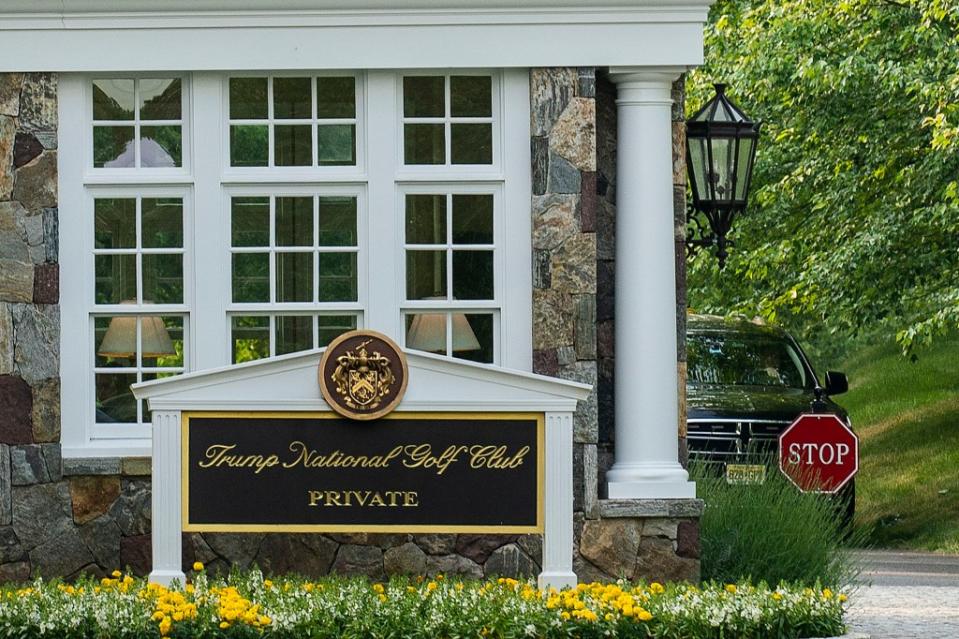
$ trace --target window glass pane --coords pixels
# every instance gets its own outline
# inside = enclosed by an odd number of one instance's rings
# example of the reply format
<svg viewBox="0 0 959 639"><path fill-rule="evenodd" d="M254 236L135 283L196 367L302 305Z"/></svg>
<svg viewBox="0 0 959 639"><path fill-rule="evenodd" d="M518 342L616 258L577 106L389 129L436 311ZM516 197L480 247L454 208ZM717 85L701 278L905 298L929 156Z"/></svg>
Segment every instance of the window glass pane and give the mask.
<svg viewBox="0 0 959 639"><path fill-rule="evenodd" d="M145 167L178 167L182 165L182 139L181 128L178 124L169 126L142 126L140 142L140 166Z"/></svg>
<svg viewBox="0 0 959 639"><path fill-rule="evenodd" d="M276 302L309 302L313 300L313 253L277 253L276 258Z"/></svg>
<svg viewBox="0 0 959 639"><path fill-rule="evenodd" d="M95 255L95 304L118 304L125 301L136 300L137 285L136 278L136 255Z"/></svg>
<svg viewBox="0 0 959 639"><path fill-rule="evenodd" d="M357 246L357 203L355 197L342 197L319 197L319 233L318 241L320 246Z"/></svg>
<svg viewBox="0 0 959 639"><path fill-rule="evenodd" d="M311 125L277 125L274 129L275 142L274 147L274 161L276 166L308 166L312 164L312 138Z"/></svg>
<svg viewBox="0 0 959 639"><path fill-rule="evenodd" d="M278 119L308 119L312 117L311 78L274 78L273 83L274 117Z"/></svg>
<svg viewBox="0 0 959 639"><path fill-rule="evenodd" d="M93 81L93 120L134 120L134 79L102 79Z"/></svg>
<svg viewBox="0 0 959 639"><path fill-rule="evenodd" d="M133 315L122 315L111 317L95 317L94 322L94 340L95 366L99 368L107 367L114 368L135 368L137 364L136 331L137 318Z"/></svg>
<svg viewBox="0 0 959 639"><path fill-rule="evenodd" d="M96 423L138 423L137 403L129 386L137 382L137 374L99 374L95 375L96 397Z"/></svg>
<svg viewBox="0 0 959 639"><path fill-rule="evenodd" d="M275 222L276 246L313 246L313 199L309 197L276 197L275 204L276 224Z"/></svg>
<svg viewBox="0 0 959 639"><path fill-rule="evenodd" d="M419 313L406 315L406 344L408 348L445 355L447 343L446 338L446 329L447 313Z"/></svg>
<svg viewBox="0 0 959 639"><path fill-rule="evenodd" d="M313 349L313 316L279 316L275 319L276 337L276 355L280 355L300 351Z"/></svg>
<svg viewBox="0 0 959 639"><path fill-rule="evenodd" d="M141 79L139 83L140 97L140 110L139 119L144 120L178 120L181 116L182 93L180 79Z"/></svg>
<svg viewBox="0 0 959 639"><path fill-rule="evenodd" d="M178 304L183 302L183 256L179 254L144 254L142 258L143 282L143 303L170 304Z"/></svg>
<svg viewBox="0 0 959 639"><path fill-rule="evenodd" d="M493 244L493 196L489 194L460 194L452 196L453 205L452 226L452 240L454 244Z"/></svg>
<svg viewBox="0 0 959 639"><path fill-rule="evenodd" d="M349 124L347 125L320 125L317 130L318 148L318 163L322 166L355 165L355 125Z"/></svg>
<svg viewBox="0 0 959 639"><path fill-rule="evenodd" d="M319 302L352 301L357 301L357 280L356 253L320 253L319 258Z"/></svg>
<svg viewBox="0 0 959 639"><path fill-rule="evenodd" d="M408 76L403 78L404 112L404 117L445 117L445 97L444 93L445 80L444 76Z"/></svg>
<svg viewBox="0 0 959 639"><path fill-rule="evenodd" d="M351 76L343 77L323 77L317 78L317 117L321 119L328 118L355 118L355 79Z"/></svg>
<svg viewBox="0 0 959 639"><path fill-rule="evenodd" d="M172 377L181 373L173 372L145 372L141 373L141 382ZM141 423L147 424L152 423L152 411L149 410L147 401L143 399L140 403L141 417Z"/></svg>
<svg viewBox="0 0 959 639"><path fill-rule="evenodd" d="M270 340L269 317L265 316L233 316L232 321L232 360L234 364L265 358L270 356Z"/></svg>
<svg viewBox="0 0 959 639"><path fill-rule="evenodd" d="M93 149L94 167L101 168L129 168L135 166L134 126L93 126Z"/></svg>
<svg viewBox="0 0 959 639"><path fill-rule="evenodd" d="M451 76L451 116L456 117L490 117L492 113L491 105L492 101L491 92L492 79L488 76Z"/></svg>
<svg viewBox="0 0 959 639"><path fill-rule="evenodd" d="M269 267L269 253L244 253L233 255L232 282L232 301L238 303L261 302L270 302Z"/></svg>
<svg viewBox="0 0 959 639"><path fill-rule="evenodd" d="M182 200L178 198L164 198L160 199L144 198L141 202L141 222L142 246L146 248L178 248L183 246L183 211Z"/></svg>
<svg viewBox="0 0 959 639"><path fill-rule="evenodd" d="M184 345L183 316L143 316L141 322L142 366L164 368L182 368L184 364Z"/></svg>
<svg viewBox="0 0 959 639"><path fill-rule="evenodd" d="M447 195L415 194L406 194L406 244L445 244L447 237L446 225L447 217Z"/></svg>
<svg viewBox="0 0 959 639"><path fill-rule="evenodd" d="M343 315L339 316L320 316L317 318L318 324L318 347L326 347L331 341L340 335L356 328L356 316L352 315Z"/></svg>
<svg viewBox="0 0 959 639"><path fill-rule="evenodd" d="M451 124L451 158L452 164L492 164L492 124Z"/></svg>
<svg viewBox="0 0 959 639"><path fill-rule="evenodd" d="M493 363L493 314L477 314L471 313L469 314L453 314L453 357L484 363Z"/></svg>
<svg viewBox="0 0 959 639"><path fill-rule="evenodd" d="M230 152L231 166L267 166L269 153L269 127L264 125L231 125L230 130Z"/></svg>
<svg viewBox="0 0 959 639"><path fill-rule="evenodd" d="M445 164L445 136L443 124L404 124L404 164L413 165Z"/></svg>
<svg viewBox="0 0 959 639"><path fill-rule="evenodd" d="M267 78L231 78L229 82L230 106L230 119L264 119L268 117L267 98Z"/></svg>
<svg viewBox="0 0 959 639"><path fill-rule="evenodd" d="M453 268L453 298L460 300L493 300L493 251L454 251L452 256Z"/></svg>
<svg viewBox="0 0 959 639"><path fill-rule="evenodd" d="M413 300L437 298L445 299L447 294L446 283L446 251L426 251L412 250L407 252L406 266L407 290L407 299Z"/></svg>
<svg viewBox="0 0 959 639"><path fill-rule="evenodd" d="M270 245L270 220L269 197L234 197L231 202L232 218L232 246L237 247L257 246L265 247Z"/></svg>
<svg viewBox="0 0 959 639"><path fill-rule="evenodd" d="M136 248L136 201L132 197L122 199L96 199L94 204L95 232L95 249Z"/></svg>

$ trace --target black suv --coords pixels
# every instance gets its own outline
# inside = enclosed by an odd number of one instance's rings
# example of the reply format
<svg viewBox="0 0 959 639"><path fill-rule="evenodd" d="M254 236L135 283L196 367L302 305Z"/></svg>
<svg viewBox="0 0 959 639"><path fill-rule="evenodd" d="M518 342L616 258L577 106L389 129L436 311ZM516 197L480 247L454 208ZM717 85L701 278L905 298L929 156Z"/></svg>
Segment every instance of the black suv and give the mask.
<svg viewBox="0 0 959 639"><path fill-rule="evenodd" d="M824 386L820 389L815 372L798 343L783 329L746 320L690 314L687 319L687 405L688 445L691 459L703 462L733 482L761 481L766 471L779 472L776 468L766 469L762 463L778 455L778 436L802 413L810 411L819 391L821 402L817 412L835 413L848 424L849 418L845 410L829 398L848 390L845 374L830 371L825 374ZM854 508L855 483L851 481L837 494L847 521L851 521Z"/></svg>

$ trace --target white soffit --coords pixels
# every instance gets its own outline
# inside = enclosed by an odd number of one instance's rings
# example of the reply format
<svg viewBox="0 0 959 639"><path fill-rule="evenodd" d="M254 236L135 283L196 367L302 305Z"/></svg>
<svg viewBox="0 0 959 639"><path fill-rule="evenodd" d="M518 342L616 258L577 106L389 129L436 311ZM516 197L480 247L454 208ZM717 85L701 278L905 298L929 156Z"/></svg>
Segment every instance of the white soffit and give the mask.
<svg viewBox="0 0 959 639"><path fill-rule="evenodd" d="M702 63L702 30L711 0L548 0L284 0L3 0L0 4L0 71L140 71L377 68L445 68L562 66L694 66Z"/></svg>

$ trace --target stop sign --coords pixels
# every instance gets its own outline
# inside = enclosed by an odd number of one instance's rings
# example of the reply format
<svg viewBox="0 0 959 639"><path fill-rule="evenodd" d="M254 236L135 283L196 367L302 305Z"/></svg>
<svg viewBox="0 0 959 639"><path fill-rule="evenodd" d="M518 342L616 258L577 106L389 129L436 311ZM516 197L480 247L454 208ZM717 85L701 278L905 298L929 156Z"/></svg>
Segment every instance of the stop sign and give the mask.
<svg viewBox="0 0 959 639"><path fill-rule="evenodd" d="M835 493L851 480L858 470L858 438L841 418L835 415L817 414L802 414L780 435L779 444L780 470L803 492Z"/></svg>

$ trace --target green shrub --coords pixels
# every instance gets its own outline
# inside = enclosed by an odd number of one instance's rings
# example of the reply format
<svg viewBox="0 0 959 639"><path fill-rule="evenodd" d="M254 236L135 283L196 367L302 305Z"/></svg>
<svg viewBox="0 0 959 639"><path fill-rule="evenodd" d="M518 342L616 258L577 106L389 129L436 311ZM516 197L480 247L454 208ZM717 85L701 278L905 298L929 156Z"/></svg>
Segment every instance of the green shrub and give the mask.
<svg viewBox="0 0 959 639"><path fill-rule="evenodd" d="M729 583L745 579L770 583L789 582L807 584L819 582L835 588L850 588L858 571L846 548L862 544L862 534L846 529L841 509L835 500L820 495L800 493L778 470L776 463L767 463L766 479L762 484L728 485L723 477L707 471L702 464L692 463L690 470L698 485L698 495L707 503L701 522L701 568L703 580Z"/></svg>

